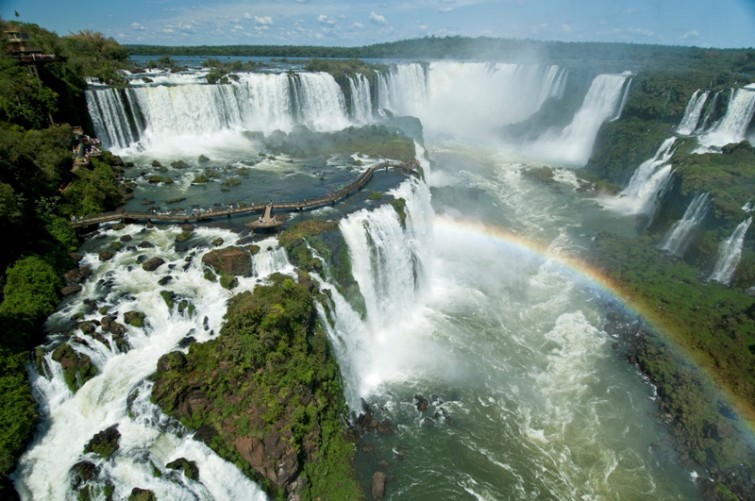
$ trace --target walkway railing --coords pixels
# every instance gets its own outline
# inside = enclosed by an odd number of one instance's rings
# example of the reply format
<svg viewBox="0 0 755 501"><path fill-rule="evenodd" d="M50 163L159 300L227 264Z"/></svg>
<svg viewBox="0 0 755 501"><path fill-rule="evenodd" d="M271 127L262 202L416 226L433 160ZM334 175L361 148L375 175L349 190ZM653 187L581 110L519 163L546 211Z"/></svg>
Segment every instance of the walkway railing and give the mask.
<svg viewBox="0 0 755 501"><path fill-rule="evenodd" d="M238 204L234 207L222 209L196 209L186 213L178 212L157 212L153 211L145 212L121 210L73 220L72 227L86 227L108 222L123 220L161 222L186 222L193 221L198 222L217 218L238 216L264 212L266 206L271 205L269 203ZM408 174L414 171L418 165L416 161L406 163L391 163L387 162L370 167L353 182L337 191L321 197L289 202L271 202L276 211L302 211L333 204L347 197L370 182L375 172L379 170L399 169Z"/></svg>

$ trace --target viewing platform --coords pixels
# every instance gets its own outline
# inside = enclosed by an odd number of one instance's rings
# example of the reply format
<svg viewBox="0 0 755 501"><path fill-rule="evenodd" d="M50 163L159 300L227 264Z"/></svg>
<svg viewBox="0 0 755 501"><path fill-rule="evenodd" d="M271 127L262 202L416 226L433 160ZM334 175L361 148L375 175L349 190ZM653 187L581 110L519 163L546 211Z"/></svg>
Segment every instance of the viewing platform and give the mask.
<svg viewBox="0 0 755 501"><path fill-rule="evenodd" d="M336 191L325 196L297 201L257 203L248 204L240 203L227 208L219 209L194 209L190 211L178 211L158 212L153 210L148 212L129 211L121 210L84 218L74 218L71 223L74 228L81 228L116 221L140 221L156 223L168 223L203 222L223 217L227 218L257 214L261 214L261 218L248 224L253 231L276 230L286 221L284 217L274 215L273 210L285 212L301 212L325 206L332 205L348 197L368 184L376 172L390 169L399 170L408 175L415 171L419 166L417 160L404 163L384 162L370 167L353 182Z"/></svg>

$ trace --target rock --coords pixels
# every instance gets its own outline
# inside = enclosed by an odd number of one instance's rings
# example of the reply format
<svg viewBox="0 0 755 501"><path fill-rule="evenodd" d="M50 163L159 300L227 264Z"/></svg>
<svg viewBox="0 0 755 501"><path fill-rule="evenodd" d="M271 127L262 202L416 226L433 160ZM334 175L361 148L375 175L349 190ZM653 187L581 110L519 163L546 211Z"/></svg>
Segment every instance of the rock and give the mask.
<svg viewBox="0 0 755 501"><path fill-rule="evenodd" d="M68 344L62 344L52 352L52 360L59 362L63 371L66 383L73 393L80 388L87 381L97 374L97 369L91 361L89 356L77 352Z"/></svg>
<svg viewBox="0 0 755 501"><path fill-rule="evenodd" d="M145 241L140 242L138 245L139 248L153 248L156 246L150 242L145 240Z"/></svg>
<svg viewBox="0 0 755 501"><path fill-rule="evenodd" d="M150 272L154 271L162 265L165 261L160 257L156 256L151 258L142 264L142 268L146 271Z"/></svg>
<svg viewBox="0 0 755 501"><path fill-rule="evenodd" d="M197 481L199 477L199 471L197 466L195 462L191 461L184 458L179 458L166 464L166 467L172 469L182 471L186 476L188 478L192 480Z"/></svg>
<svg viewBox="0 0 755 501"><path fill-rule="evenodd" d="M75 268L65 272L63 276L66 281L71 284L77 284L81 282L84 278L83 274L79 269Z"/></svg>
<svg viewBox="0 0 755 501"><path fill-rule="evenodd" d="M171 282L173 280L172 276L168 275L167 275L163 277L158 281L158 283L159 285L164 286Z"/></svg>
<svg viewBox="0 0 755 501"><path fill-rule="evenodd" d="M80 323L78 327L79 327L82 332L86 334L93 334L96 330L96 326L94 322L90 321L85 321Z"/></svg>
<svg viewBox="0 0 755 501"><path fill-rule="evenodd" d="M75 294L81 291L82 287L80 285L76 284L71 284L66 286L65 286L61 289L60 293L61 291L62 296L67 297L71 295Z"/></svg>
<svg viewBox="0 0 755 501"><path fill-rule="evenodd" d="M427 410L429 402L428 402L427 398L426 398L420 394L415 394L414 398L416 402L416 407L419 412L423 412Z"/></svg>
<svg viewBox="0 0 755 501"><path fill-rule="evenodd" d="M385 495L386 480L387 481L385 473L381 471L378 471L373 474L372 478L372 482L371 489L372 498L376 500L382 500Z"/></svg>
<svg viewBox="0 0 755 501"><path fill-rule="evenodd" d="M129 242L134 238L130 235L124 235L120 237L120 241L123 242Z"/></svg>
<svg viewBox="0 0 755 501"><path fill-rule="evenodd" d="M234 446L239 453L252 467L278 486L286 486L298 471L299 467L296 451L275 431L270 431L261 439L255 436L240 436L235 439Z"/></svg>
<svg viewBox="0 0 755 501"><path fill-rule="evenodd" d="M117 425L113 425L97 433L84 448L84 453L89 453L93 452L100 455L104 458L108 459L118 450L119 446L120 433L117 428Z"/></svg>
<svg viewBox="0 0 755 501"><path fill-rule="evenodd" d="M181 229L183 232L187 232L190 233L194 231L195 227L195 225L188 223L186 223L181 225Z"/></svg>
<svg viewBox="0 0 755 501"><path fill-rule="evenodd" d="M181 369L185 367L187 363L185 355L179 351L173 351L161 356L157 364L157 370L160 372L168 372Z"/></svg>
<svg viewBox="0 0 755 501"><path fill-rule="evenodd" d="M157 498L154 493L150 490L142 489L134 486L128 498L128 501L157 501Z"/></svg>
<svg viewBox="0 0 755 501"><path fill-rule="evenodd" d="M122 336L125 334L126 330L125 326L115 321L113 317L108 316L104 316L101 320L101 326L104 331L109 332L117 336Z"/></svg>
<svg viewBox="0 0 755 501"><path fill-rule="evenodd" d="M213 250L203 255L202 260L203 263L210 266L219 274L224 273L237 276L251 276L252 268L251 255L246 249L239 247L230 247L226 248Z"/></svg>
<svg viewBox="0 0 755 501"><path fill-rule="evenodd" d="M71 466L71 485L75 490L83 484L96 478L99 474L100 470L95 464L88 461L81 461Z"/></svg>
<svg viewBox="0 0 755 501"><path fill-rule="evenodd" d="M113 258L115 254L115 253L109 250L104 250L99 252L98 256L100 260L104 262L109 260Z"/></svg>
<svg viewBox="0 0 755 501"><path fill-rule="evenodd" d="M140 328L144 326L145 314L141 312L133 310L125 313L124 318L125 323L132 326Z"/></svg>

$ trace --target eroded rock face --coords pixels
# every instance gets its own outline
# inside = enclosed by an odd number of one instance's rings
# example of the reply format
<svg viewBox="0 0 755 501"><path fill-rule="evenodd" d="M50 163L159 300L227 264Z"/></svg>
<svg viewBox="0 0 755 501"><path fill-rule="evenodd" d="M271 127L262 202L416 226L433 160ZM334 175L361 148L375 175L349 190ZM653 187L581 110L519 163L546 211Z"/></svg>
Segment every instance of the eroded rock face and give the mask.
<svg viewBox="0 0 755 501"><path fill-rule="evenodd" d="M380 500L384 499L385 495L385 491L387 478L385 473L381 471L378 471L373 474L372 478L372 482L371 489L372 498L376 500Z"/></svg>
<svg viewBox="0 0 755 501"><path fill-rule="evenodd" d="M275 485L284 486L290 482L299 469L299 464L295 450L288 445L287 441L281 440L281 436L275 431L271 431L261 439L253 436L241 436L236 438L234 445L239 454L256 470L272 481Z"/></svg>
<svg viewBox="0 0 755 501"><path fill-rule="evenodd" d="M224 273L237 276L251 276L252 271L251 254L247 249L240 247L229 247L211 251L205 254L202 258L203 263L212 267L218 273Z"/></svg>

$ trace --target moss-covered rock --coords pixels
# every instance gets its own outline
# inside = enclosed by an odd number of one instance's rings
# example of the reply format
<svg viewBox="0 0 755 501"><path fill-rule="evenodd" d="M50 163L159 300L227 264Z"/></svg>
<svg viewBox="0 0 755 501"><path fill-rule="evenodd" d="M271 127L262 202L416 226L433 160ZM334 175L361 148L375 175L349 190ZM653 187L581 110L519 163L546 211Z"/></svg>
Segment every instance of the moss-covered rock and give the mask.
<svg viewBox="0 0 755 501"><path fill-rule="evenodd" d="M129 325L139 328L143 328L145 321L145 314L142 312L134 310L130 310L124 314L124 322Z"/></svg>
<svg viewBox="0 0 755 501"><path fill-rule="evenodd" d="M199 470L195 462L188 460L184 458L177 458L177 459L166 464L167 468L175 470L182 471L186 477L192 480L197 481L199 478Z"/></svg>
<svg viewBox="0 0 755 501"><path fill-rule="evenodd" d="M117 428L117 425L113 425L94 435L92 439L87 444L84 449L84 453L94 453L99 455L108 460L119 448L120 433Z"/></svg>
<svg viewBox="0 0 755 501"><path fill-rule="evenodd" d="M88 355L79 353L72 348L70 344L64 343L54 350L52 355L52 359L60 363L64 374L65 381L68 387L74 392L84 385L88 380L97 375L98 371Z"/></svg>
<svg viewBox="0 0 755 501"><path fill-rule="evenodd" d="M218 274L226 274L236 276L251 276L252 269L251 254L247 248L237 246L213 250L203 255L202 262L212 268Z"/></svg>
<svg viewBox="0 0 755 501"><path fill-rule="evenodd" d="M161 369L155 376L152 398L166 412L178 418L223 457L234 462L243 470L266 486L273 496L300 495L302 499L359 499L363 497L354 479L351 463L353 448L342 420L345 409L338 367L330 352L326 334L318 329L312 297L307 287L281 275L271 277L272 285L256 287L253 293L245 292L232 299L221 334L218 338L201 344L192 344L186 357L186 365L166 359L161 361Z"/></svg>

